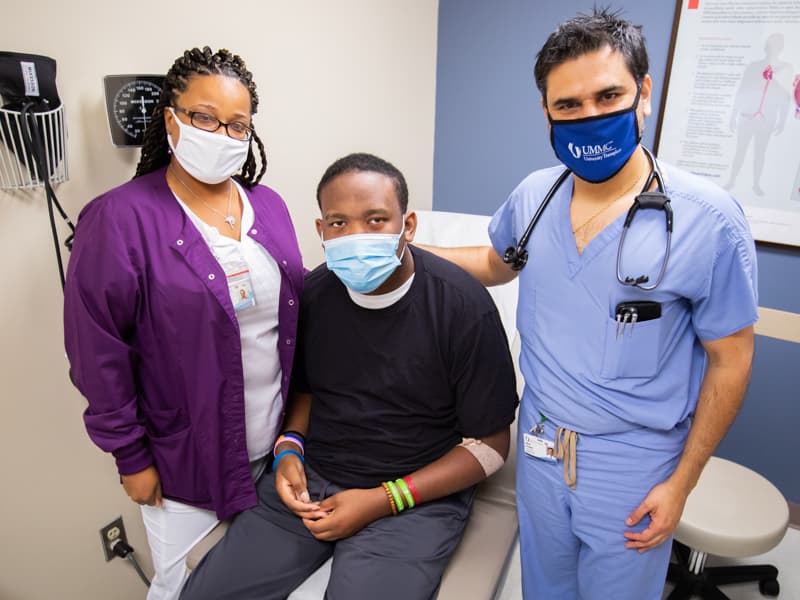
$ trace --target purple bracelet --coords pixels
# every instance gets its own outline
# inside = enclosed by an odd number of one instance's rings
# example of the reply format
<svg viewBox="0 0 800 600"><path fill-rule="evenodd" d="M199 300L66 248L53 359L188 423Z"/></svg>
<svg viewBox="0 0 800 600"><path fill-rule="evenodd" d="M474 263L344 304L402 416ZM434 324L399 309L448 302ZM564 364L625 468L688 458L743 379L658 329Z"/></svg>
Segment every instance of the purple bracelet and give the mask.
<svg viewBox="0 0 800 600"><path fill-rule="evenodd" d="M301 453L304 454L304 442L300 437L290 433L286 433L288 434L283 434L278 437L273 447L273 456L275 456L278 445L284 442L290 442L296 445L300 448Z"/></svg>

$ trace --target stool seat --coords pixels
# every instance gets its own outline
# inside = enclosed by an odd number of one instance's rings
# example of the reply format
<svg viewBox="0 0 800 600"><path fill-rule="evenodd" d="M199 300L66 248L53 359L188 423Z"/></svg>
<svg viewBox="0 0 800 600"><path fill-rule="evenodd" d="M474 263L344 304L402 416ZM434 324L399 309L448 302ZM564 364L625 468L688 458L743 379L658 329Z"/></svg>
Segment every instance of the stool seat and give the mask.
<svg viewBox="0 0 800 600"><path fill-rule="evenodd" d="M779 490L761 475L743 466L721 458L711 457L700 478L697 485L688 498L681 520L674 533L675 539L695 550L719 556L741 558L765 553L779 544L786 532L789 520L788 504Z"/></svg>
<svg viewBox="0 0 800 600"><path fill-rule="evenodd" d="M789 516L788 504L778 489L758 473L728 460L712 457L707 464L694 490L690 493L680 521L674 533L673 552L677 561L669 564L667 580L675 586L667 598L671 600L685 600L698 596L707 600L723 600L729 598L717 586L734 583L757 582L762 595L775 596L779 594L778 570L772 565L743 565L704 567L709 554L725 557L739 558L763 554L778 545L784 536L788 526Z"/></svg>

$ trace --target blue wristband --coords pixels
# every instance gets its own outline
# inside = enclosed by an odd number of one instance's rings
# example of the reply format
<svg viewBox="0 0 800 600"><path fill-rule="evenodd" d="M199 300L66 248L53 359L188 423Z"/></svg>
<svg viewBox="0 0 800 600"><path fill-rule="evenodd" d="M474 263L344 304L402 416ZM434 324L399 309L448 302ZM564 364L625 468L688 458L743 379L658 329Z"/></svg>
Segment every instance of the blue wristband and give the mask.
<svg viewBox="0 0 800 600"><path fill-rule="evenodd" d="M300 459L301 463L304 463L304 459L302 455L297 451L293 449L285 449L276 455L272 464L272 471L274 472L279 462L284 456L288 454L292 454L296 456Z"/></svg>

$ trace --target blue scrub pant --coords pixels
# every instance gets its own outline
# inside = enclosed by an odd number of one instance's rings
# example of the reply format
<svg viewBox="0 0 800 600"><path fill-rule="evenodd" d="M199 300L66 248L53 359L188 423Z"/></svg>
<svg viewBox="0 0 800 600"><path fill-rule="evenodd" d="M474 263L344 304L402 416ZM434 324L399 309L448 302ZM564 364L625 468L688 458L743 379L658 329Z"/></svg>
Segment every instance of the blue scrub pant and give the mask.
<svg viewBox="0 0 800 600"><path fill-rule="evenodd" d="M522 438L524 428L520 428L520 453L517 470L517 497L520 531L523 595L526 600L574 599L659 600L662 596L671 549L671 538L656 548L643 553L625 548L624 531L641 531L649 525L649 516L634 527L625 526L625 519L642 501L652 487L668 478L675 470L689 426L680 426L671 432L651 432L653 444L643 445L648 436L641 431L605 436L578 435L576 489L570 489L564 481L562 463L543 460L526 455ZM545 425L544 437L553 441L555 427L549 420Z"/></svg>

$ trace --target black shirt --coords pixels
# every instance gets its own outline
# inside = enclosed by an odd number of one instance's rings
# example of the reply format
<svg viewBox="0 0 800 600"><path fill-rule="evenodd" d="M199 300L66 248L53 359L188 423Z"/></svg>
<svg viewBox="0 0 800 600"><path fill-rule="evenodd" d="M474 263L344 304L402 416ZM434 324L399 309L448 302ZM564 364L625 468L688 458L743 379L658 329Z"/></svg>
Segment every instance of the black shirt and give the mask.
<svg viewBox="0 0 800 600"><path fill-rule="evenodd" d="M323 264L307 275L302 299L293 389L313 394L305 454L307 463L325 478L343 487L375 487L382 481L404 476L440 458L467 437L482 437L498 432L512 423L517 402L515 376L505 334L495 304L482 285L459 267L417 248L410 248L415 261L415 277L409 290L397 303L382 309L366 309L355 304L338 278Z"/></svg>

